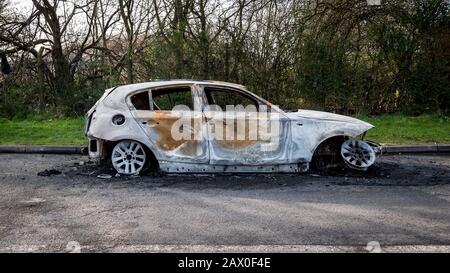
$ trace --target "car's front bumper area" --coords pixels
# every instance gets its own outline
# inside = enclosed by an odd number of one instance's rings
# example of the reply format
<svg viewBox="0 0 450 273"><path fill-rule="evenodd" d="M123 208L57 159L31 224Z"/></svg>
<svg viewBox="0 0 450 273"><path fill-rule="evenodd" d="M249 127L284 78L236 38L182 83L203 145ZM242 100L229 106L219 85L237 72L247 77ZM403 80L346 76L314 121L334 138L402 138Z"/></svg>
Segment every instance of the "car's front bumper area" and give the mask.
<svg viewBox="0 0 450 273"><path fill-rule="evenodd" d="M381 156L382 154L382 146L378 143L372 141L364 140L365 142L371 146L375 153L377 157Z"/></svg>

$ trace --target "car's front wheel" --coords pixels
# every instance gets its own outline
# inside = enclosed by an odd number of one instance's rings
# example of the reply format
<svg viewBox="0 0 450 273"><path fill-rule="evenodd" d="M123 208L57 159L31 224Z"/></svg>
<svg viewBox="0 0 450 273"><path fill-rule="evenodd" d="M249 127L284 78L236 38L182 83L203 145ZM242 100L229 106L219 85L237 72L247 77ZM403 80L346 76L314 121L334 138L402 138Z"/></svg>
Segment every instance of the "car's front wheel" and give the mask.
<svg viewBox="0 0 450 273"><path fill-rule="evenodd" d="M344 142L341 147L341 155L345 163L351 168L359 170L365 170L374 164L376 158L376 154L374 150L367 142L355 139L351 139Z"/></svg>
<svg viewBox="0 0 450 273"><path fill-rule="evenodd" d="M130 175L137 174L144 169L147 163L147 159L148 157L146 151L143 146L139 142L131 140L125 140L117 143L112 150L111 157L111 161L114 168L118 173L123 174Z"/></svg>

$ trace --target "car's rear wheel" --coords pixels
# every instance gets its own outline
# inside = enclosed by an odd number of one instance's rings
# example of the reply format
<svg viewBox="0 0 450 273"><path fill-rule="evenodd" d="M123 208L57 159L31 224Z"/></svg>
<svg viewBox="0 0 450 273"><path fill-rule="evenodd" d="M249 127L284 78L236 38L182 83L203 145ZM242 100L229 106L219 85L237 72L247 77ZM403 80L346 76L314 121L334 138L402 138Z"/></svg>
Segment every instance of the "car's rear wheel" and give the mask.
<svg viewBox="0 0 450 273"><path fill-rule="evenodd" d="M114 168L118 173L123 174L130 175L137 174L143 170L146 166L148 159L147 153L143 146L139 142L131 140L124 140L117 143L114 147L111 154L111 161Z"/></svg>

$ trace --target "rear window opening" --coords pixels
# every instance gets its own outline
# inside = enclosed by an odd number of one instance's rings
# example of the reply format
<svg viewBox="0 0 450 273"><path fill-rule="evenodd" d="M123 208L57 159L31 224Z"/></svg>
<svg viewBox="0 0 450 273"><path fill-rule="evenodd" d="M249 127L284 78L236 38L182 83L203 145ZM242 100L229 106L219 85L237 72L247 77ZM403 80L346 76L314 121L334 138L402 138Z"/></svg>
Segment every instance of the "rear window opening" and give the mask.
<svg viewBox="0 0 450 273"><path fill-rule="evenodd" d="M131 101L136 110L150 110L149 95L148 91L144 91L136 94L131 97Z"/></svg>
<svg viewBox="0 0 450 273"><path fill-rule="evenodd" d="M154 110L171 111L175 106L184 105L188 107L192 110L193 108L193 104L192 95L190 87L175 87L171 88L167 88L152 90L153 108Z"/></svg>

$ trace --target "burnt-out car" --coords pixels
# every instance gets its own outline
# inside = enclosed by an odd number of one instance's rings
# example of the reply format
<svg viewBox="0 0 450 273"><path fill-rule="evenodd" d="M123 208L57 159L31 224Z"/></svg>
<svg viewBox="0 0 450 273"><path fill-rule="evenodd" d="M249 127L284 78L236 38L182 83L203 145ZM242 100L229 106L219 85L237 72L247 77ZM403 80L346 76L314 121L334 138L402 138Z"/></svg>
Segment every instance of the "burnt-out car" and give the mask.
<svg viewBox="0 0 450 273"><path fill-rule="evenodd" d="M327 165L343 165L354 169L365 170L373 165L380 151L379 145L363 140L366 131L374 127L370 124L354 118L331 113L307 110L300 110L293 112L285 112L278 107L250 92L242 85L224 82L204 81L172 80L126 85L108 89L86 115L85 133L89 142L89 156L94 159L102 159L111 164L119 174L136 174L148 169L155 169L169 173L199 173L246 172L250 173L265 172L306 172L311 167L323 167Z"/></svg>

